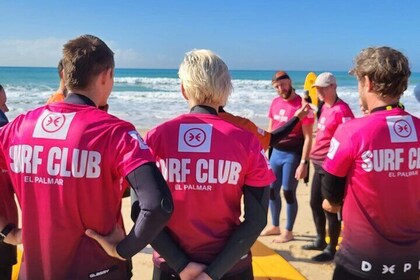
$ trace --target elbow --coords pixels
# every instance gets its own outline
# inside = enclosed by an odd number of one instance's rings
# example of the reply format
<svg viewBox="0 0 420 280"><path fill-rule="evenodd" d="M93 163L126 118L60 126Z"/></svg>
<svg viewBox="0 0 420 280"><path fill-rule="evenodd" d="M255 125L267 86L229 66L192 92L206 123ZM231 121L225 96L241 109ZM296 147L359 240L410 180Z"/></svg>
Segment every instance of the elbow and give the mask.
<svg viewBox="0 0 420 280"><path fill-rule="evenodd" d="M158 219L162 221L163 222L167 223L171 217L173 213L174 207L173 203L172 198L167 196L163 196L160 201L159 205L156 205L153 212L154 212Z"/></svg>
<svg viewBox="0 0 420 280"><path fill-rule="evenodd" d="M172 198L169 196L162 196L160 200L153 203L149 201L148 205L144 205L144 207L140 207L140 211L144 212L145 213L149 212L148 216L151 216L154 221L158 221L162 224L166 224L168 222L172 215L174 208Z"/></svg>

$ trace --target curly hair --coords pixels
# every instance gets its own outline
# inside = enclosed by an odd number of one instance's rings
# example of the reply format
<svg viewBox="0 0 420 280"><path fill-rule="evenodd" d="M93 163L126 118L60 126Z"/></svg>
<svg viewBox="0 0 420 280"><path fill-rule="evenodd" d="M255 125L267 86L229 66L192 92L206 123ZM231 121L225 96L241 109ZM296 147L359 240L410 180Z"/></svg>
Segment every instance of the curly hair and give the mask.
<svg viewBox="0 0 420 280"><path fill-rule="evenodd" d="M358 80L363 81L363 77L367 76L373 85L373 91L384 97L396 98L402 96L408 85L408 79L411 74L408 59L400 52L392 48L383 46L384 47L371 47L363 49L355 59L353 69L351 69L349 73L356 76Z"/></svg>

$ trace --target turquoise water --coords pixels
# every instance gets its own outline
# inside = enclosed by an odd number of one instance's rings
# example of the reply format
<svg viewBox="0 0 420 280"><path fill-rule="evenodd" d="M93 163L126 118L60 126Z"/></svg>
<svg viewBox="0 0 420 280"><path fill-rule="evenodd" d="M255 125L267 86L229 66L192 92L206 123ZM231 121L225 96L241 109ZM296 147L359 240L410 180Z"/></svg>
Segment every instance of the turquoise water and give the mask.
<svg viewBox="0 0 420 280"><path fill-rule="evenodd" d="M138 128L150 128L181 113L188 111L188 106L181 96L179 80L175 69L116 69L115 73L114 86L109 102L110 106L110 113L134 123ZM12 67L0 67L0 82L6 90L10 111L8 115L11 119L28 110L44 104L48 98L58 86L59 80L56 68ZM267 112L271 101L276 95L271 85L271 78L275 71L237 70L231 70L234 90L226 107L232 113L249 118L264 128L267 123ZM339 96L348 103L356 115L360 115L358 104L357 82L355 78L346 72L333 72L337 79ZM412 73L409 86L402 99L407 110L419 116L420 112L418 104L413 95L414 86L420 82L420 73ZM293 81L293 85L298 93L302 93L305 77L309 71L287 71Z"/></svg>

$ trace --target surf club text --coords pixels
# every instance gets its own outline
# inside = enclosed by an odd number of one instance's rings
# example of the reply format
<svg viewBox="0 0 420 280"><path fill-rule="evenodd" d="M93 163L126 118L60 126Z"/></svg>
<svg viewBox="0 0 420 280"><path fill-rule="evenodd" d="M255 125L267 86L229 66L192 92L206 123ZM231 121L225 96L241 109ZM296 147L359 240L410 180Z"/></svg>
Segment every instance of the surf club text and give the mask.
<svg viewBox="0 0 420 280"><path fill-rule="evenodd" d="M182 159L171 158L161 159L157 162L166 181L170 183L186 183L184 184L176 184L176 190L204 190L211 191L211 184L231 184L236 185L238 182L242 168L241 164L235 161L206 159L198 159L194 165L196 170L191 170L191 159L187 158ZM192 181L198 184L187 184L187 177L189 175L194 176L192 180L188 180L190 182Z"/></svg>
<svg viewBox="0 0 420 280"><path fill-rule="evenodd" d="M361 166L365 171L369 172L374 171L376 172L389 171L389 177L408 177L418 175L420 168L420 148L413 148L408 149L408 152L403 148L370 150L363 152L361 157L363 162Z"/></svg>
<svg viewBox="0 0 420 280"><path fill-rule="evenodd" d="M11 160L10 167L12 172L16 173L31 174L80 178L84 177L89 178L99 178L101 171L100 165L101 161L101 153L94 151L56 147L50 147L48 151L44 151L44 146L37 145L33 146L27 145L15 145L10 147L9 153ZM45 157L42 156L43 153L47 153L46 162L44 162Z"/></svg>

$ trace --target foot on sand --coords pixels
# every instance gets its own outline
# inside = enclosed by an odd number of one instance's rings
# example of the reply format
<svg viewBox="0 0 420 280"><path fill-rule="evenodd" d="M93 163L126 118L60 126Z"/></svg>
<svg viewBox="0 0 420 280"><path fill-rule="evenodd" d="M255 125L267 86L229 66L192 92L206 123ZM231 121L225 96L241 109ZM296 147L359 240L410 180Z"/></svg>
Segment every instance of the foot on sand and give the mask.
<svg viewBox="0 0 420 280"><path fill-rule="evenodd" d="M303 245L302 248L304 250L317 250L321 251L325 249L327 247L327 243L323 239L317 238L315 241L309 244Z"/></svg>
<svg viewBox="0 0 420 280"><path fill-rule="evenodd" d="M285 243L290 241L294 239L293 232L291 231L285 230L284 232L273 240L273 242L278 243Z"/></svg>
<svg viewBox="0 0 420 280"><path fill-rule="evenodd" d="M260 235L261 236L267 236L278 235L282 232L280 232L280 228L278 227L273 226L263 231Z"/></svg>
<svg viewBox="0 0 420 280"><path fill-rule="evenodd" d="M313 257L312 260L318 262L325 262L332 261L334 258L335 252L334 252L328 248L326 248L322 253Z"/></svg>

